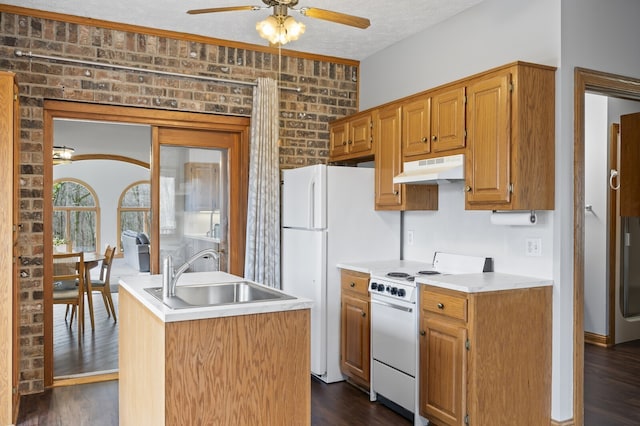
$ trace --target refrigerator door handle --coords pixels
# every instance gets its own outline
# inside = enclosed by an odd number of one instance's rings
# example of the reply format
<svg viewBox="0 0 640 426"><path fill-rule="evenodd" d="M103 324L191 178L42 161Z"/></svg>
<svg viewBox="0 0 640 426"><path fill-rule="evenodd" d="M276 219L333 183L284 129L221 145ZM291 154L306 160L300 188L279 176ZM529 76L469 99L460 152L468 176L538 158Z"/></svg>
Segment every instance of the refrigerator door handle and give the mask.
<svg viewBox="0 0 640 426"><path fill-rule="evenodd" d="M309 197L308 204L308 229L315 229L315 197L316 185L315 178L312 178L309 183L309 188L308 193Z"/></svg>

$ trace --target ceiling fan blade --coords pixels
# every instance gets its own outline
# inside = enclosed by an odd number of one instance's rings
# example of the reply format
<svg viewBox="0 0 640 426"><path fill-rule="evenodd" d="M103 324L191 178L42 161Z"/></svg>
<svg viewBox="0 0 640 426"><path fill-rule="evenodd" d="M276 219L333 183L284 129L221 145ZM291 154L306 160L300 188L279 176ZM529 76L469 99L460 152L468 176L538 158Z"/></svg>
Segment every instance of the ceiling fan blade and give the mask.
<svg viewBox="0 0 640 426"><path fill-rule="evenodd" d="M315 8L302 8L298 11L306 16L310 17L334 22L359 28L364 29L368 28L370 25L369 19L346 14L338 12Z"/></svg>
<svg viewBox="0 0 640 426"><path fill-rule="evenodd" d="M258 10L262 8L258 6L232 6L230 7L222 7L214 8L200 9L188 10L187 13L190 14L200 14L220 12L234 11L253 10Z"/></svg>

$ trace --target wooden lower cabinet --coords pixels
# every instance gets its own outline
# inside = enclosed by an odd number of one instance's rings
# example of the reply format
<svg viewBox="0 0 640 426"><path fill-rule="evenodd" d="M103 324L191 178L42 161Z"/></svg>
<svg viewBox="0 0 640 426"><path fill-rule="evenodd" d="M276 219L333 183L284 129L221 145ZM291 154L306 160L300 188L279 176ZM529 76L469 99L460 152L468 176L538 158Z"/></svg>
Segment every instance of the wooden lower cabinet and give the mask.
<svg viewBox="0 0 640 426"><path fill-rule="evenodd" d="M359 386L368 389L370 385L370 302L368 292L369 275L353 271L343 270L341 277L341 348L340 365L342 373Z"/></svg>
<svg viewBox="0 0 640 426"><path fill-rule="evenodd" d="M420 304L420 339L419 414L435 425L511 425L534 426L550 424L551 406L551 287L542 287L468 294L429 286L422 286Z"/></svg>
<svg viewBox="0 0 640 426"><path fill-rule="evenodd" d="M310 313L308 309L183 321L164 323L121 286L120 294L119 401L119 425L158 425L309 425L311 420L310 400L311 396L310 356Z"/></svg>

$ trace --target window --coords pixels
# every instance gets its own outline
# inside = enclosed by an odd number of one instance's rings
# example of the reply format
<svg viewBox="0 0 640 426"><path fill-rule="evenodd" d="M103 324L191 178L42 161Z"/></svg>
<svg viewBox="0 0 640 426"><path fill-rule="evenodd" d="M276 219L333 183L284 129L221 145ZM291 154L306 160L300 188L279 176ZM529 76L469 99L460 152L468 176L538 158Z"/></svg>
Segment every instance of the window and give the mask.
<svg viewBox="0 0 640 426"><path fill-rule="evenodd" d="M66 179L53 182L53 234L54 238L70 241L74 251L95 252L97 247L99 212L96 195L92 188L85 183L78 180Z"/></svg>
<svg viewBox="0 0 640 426"><path fill-rule="evenodd" d="M134 183L124 190L120 198L118 210L118 218L119 222L118 233L118 241L121 241L122 232L129 230L143 232L148 235L150 234L151 218L151 186L149 181L142 181ZM122 247L120 243L118 252L122 253Z"/></svg>

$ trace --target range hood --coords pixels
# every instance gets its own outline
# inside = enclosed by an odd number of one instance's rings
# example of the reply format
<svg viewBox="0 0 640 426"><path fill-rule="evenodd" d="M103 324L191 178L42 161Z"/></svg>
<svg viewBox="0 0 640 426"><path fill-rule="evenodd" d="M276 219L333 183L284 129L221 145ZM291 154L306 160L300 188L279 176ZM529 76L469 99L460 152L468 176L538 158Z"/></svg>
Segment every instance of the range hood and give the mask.
<svg viewBox="0 0 640 426"><path fill-rule="evenodd" d="M432 184L440 182L447 182L464 180L464 154L453 155L414 161L404 163L403 172L393 178L393 184L399 184L407 183L414 184Z"/></svg>

